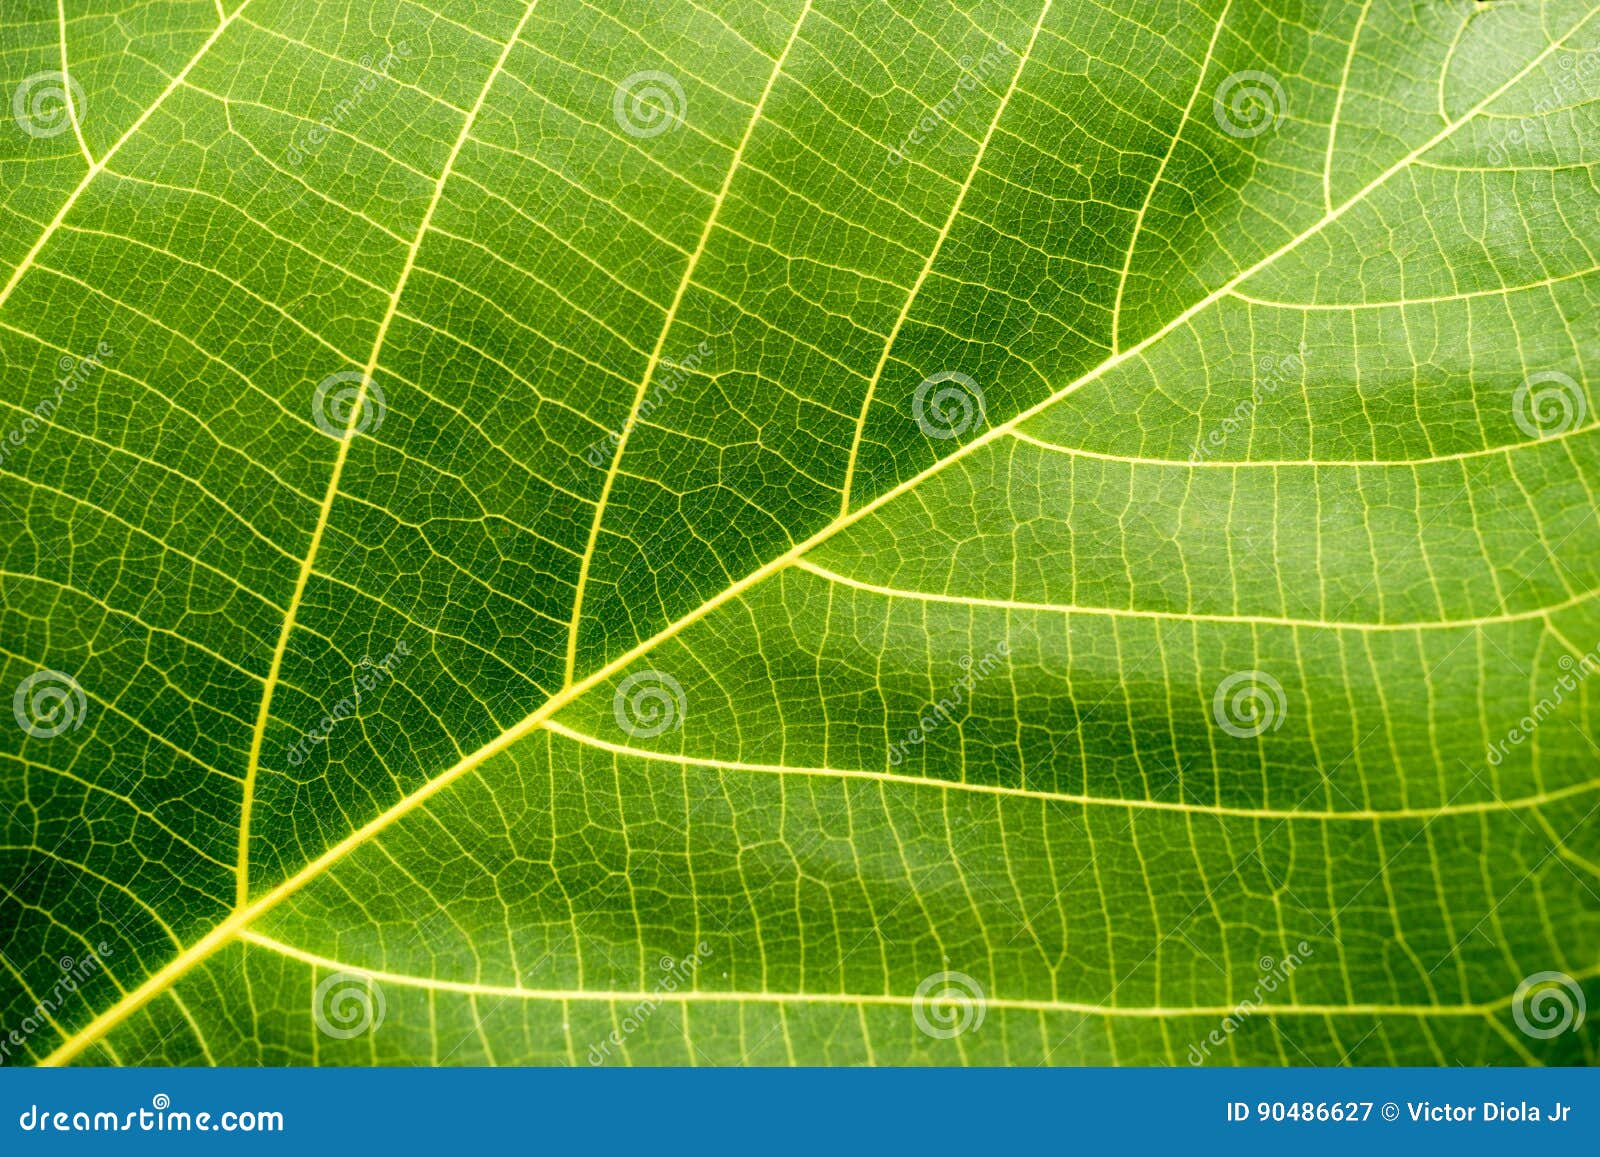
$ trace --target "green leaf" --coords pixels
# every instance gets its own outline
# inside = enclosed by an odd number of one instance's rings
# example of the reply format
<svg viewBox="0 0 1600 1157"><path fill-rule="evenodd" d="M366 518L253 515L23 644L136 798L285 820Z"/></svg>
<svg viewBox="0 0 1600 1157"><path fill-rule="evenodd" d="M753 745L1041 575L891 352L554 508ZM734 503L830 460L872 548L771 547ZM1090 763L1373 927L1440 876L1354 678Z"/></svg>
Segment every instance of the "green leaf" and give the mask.
<svg viewBox="0 0 1600 1157"><path fill-rule="evenodd" d="M1600 22L1589 2L1334 0L689 3L685 0L173 0L137 5L7 0L0 32L11 119L0 125L0 487L3 681L19 725L0 729L0 1050L6 1063L1594 1063L1600 958L1599 407L1589 384L1600 361Z"/></svg>

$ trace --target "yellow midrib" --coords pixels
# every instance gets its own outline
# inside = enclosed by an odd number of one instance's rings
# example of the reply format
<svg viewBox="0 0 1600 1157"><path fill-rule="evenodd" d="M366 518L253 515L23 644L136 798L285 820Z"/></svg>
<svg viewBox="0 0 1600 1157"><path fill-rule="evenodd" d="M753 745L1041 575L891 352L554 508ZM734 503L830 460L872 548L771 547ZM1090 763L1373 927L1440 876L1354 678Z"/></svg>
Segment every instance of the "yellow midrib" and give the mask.
<svg viewBox="0 0 1600 1157"><path fill-rule="evenodd" d="M1080 377L853 511L845 514L648 639L576 682L571 682L532 714L353 832L254 901L239 906L215 928L53 1051L41 1064L65 1064L195 966L238 937L251 922L459 778L534 731L568 703L753 586L790 565L809 551L970 453L1010 433L1022 423L1140 353L1340 217L1523 80L1589 22L1599 9L1592 9L1562 36L1552 41L1524 67L1439 132L1385 170L1346 201L1287 242L1229 280L1133 346L1108 358ZM1 305L20 276L20 271L0 294ZM59 217L46 232L46 237L59 225ZM155 110L153 105L135 127Z"/></svg>

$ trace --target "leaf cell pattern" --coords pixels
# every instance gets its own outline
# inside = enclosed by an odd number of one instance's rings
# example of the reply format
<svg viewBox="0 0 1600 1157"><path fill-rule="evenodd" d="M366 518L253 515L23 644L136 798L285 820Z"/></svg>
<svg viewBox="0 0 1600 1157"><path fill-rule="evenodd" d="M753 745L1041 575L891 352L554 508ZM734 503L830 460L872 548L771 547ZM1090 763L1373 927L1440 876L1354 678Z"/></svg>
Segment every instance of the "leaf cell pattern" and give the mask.
<svg viewBox="0 0 1600 1157"><path fill-rule="evenodd" d="M1579 1003L1600 1000L1599 533L1600 18L1572 0L1146 0L630 2L619 0L7 0L0 35L12 120L0 124L0 663L19 726L0 728L0 1019L9 1064L1595 1063L1595 1026L1526 1033L1519 982L1558 971ZM977 995L982 1022L928 1032L928 981L948 975ZM382 991L357 1032L329 1031L322 1003L335 976ZM21 693L43 671L56 696Z"/></svg>

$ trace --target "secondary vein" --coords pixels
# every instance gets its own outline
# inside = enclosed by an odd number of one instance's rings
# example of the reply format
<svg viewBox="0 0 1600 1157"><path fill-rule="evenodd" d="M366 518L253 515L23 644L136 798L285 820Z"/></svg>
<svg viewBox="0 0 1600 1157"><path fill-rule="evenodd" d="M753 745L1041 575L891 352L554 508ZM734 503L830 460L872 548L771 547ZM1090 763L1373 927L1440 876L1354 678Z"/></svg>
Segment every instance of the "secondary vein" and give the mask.
<svg viewBox="0 0 1600 1157"><path fill-rule="evenodd" d="M274 692L296 619L332 509L351 444L364 411L368 386L381 358L387 334L452 171L493 86L536 7L537 0L527 6L466 116L433 190L382 318L339 444L318 515L275 646L251 739L243 791L236 866L236 910L243 907L249 899L249 844L255 786Z"/></svg>

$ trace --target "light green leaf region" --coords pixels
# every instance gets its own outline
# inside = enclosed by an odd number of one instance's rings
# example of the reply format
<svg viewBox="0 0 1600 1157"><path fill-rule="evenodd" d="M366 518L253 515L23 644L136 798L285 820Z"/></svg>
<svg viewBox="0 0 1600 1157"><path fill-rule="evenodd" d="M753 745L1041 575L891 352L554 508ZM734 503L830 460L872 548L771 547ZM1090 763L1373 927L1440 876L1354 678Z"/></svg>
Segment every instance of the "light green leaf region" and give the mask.
<svg viewBox="0 0 1600 1157"><path fill-rule="evenodd" d="M0 1045L5 1063L1587 1063L1600 1046L1600 728L1600 397L1600 20L1589 2L847 0L6 0L0 19L0 371L0 661L16 719L0 729Z"/></svg>

